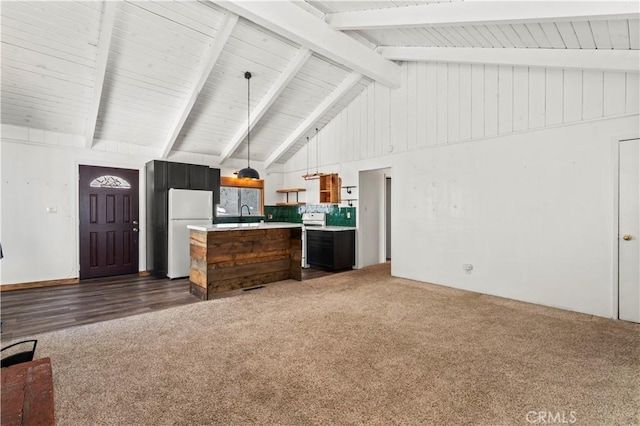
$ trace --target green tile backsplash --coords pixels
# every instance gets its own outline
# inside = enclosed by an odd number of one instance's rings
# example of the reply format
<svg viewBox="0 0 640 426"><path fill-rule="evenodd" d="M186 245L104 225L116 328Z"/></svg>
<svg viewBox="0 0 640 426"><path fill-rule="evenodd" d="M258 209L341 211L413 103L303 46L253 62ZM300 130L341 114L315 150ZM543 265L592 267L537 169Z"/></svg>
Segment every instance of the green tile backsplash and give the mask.
<svg viewBox="0 0 640 426"><path fill-rule="evenodd" d="M281 206L264 206L265 222L280 222L301 223L301 217L304 212L321 212L326 213L326 218L327 226L341 226L356 227L356 207L341 207L335 204L319 204L317 205ZM350 218L347 218L347 212L350 212Z"/></svg>

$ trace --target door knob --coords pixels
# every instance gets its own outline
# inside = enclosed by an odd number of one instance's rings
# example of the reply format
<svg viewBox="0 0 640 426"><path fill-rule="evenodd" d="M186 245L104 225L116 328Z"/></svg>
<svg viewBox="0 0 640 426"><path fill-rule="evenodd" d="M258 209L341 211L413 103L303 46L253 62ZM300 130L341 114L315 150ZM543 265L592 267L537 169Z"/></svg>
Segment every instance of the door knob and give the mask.
<svg viewBox="0 0 640 426"><path fill-rule="evenodd" d="M133 228L133 232L138 232L138 228Z"/></svg>
<svg viewBox="0 0 640 426"><path fill-rule="evenodd" d="M138 223L137 219L136 221L135 219L132 223L135 225L139 224Z"/></svg>
<svg viewBox="0 0 640 426"><path fill-rule="evenodd" d="M632 239L632 236L629 234L625 234L623 237L624 240L628 241Z"/></svg>

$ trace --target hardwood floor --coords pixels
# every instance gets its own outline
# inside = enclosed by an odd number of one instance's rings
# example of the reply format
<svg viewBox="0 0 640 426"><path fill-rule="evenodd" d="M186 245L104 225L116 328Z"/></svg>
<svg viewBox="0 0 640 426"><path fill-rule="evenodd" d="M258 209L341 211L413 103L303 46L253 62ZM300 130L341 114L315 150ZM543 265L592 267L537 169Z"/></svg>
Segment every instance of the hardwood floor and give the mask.
<svg viewBox="0 0 640 426"><path fill-rule="evenodd" d="M3 292L0 296L0 316L3 324L1 336L2 341L29 336L34 334L124 317L197 302L201 301L189 293L189 278L173 280L151 277L140 277L136 274L124 276L83 280L78 284Z"/></svg>
<svg viewBox="0 0 640 426"><path fill-rule="evenodd" d="M189 293L189 278L170 280L165 278L143 277L136 275L123 276L82 280L79 284L8 291L0 293L0 318L2 322L1 340L6 341L70 327L114 319L199 302L200 300ZM321 277L333 273L312 269L304 269L302 276L303 280Z"/></svg>

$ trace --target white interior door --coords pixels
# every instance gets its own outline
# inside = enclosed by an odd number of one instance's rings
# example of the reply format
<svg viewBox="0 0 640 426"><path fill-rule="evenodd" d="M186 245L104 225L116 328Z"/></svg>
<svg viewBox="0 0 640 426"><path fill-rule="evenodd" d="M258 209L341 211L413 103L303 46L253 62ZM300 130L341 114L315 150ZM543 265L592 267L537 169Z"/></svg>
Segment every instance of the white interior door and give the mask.
<svg viewBox="0 0 640 426"><path fill-rule="evenodd" d="M640 323L640 139L620 141L619 160L619 228L618 232L619 238L619 319Z"/></svg>

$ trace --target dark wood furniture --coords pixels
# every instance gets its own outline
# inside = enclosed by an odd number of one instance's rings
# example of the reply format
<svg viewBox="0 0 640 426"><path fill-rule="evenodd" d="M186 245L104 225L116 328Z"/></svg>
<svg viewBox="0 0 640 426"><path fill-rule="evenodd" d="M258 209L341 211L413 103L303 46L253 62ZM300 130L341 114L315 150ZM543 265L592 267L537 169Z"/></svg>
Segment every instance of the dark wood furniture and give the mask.
<svg viewBox="0 0 640 426"><path fill-rule="evenodd" d="M38 425L46 426L55 424L53 386L53 382L50 358L43 358L2 368L1 399L1 424L5 426Z"/></svg>
<svg viewBox="0 0 640 426"><path fill-rule="evenodd" d="M316 230L307 228L306 233L307 255L307 263L312 267L330 271L338 271L351 269L355 263L355 230L342 230L336 231Z"/></svg>
<svg viewBox="0 0 640 426"><path fill-rule="evenodd" d="M204 231L190 230L191 269L190 274L190 292L203 300L211 299L218 293L289 279L302 280L301 257L301 227L288 228L254 229L242 229L219 231Z"/></svg>
<svg viewBox="0 0 640 426"><path fill-rule="evenodd" d="M154 276L166 276L167 272L168 240L168 192L170 188L213 191L213 201L212 210L215 217L215 206L220 202L220 170L200 165L152 160L146 164L147 246L147 268Z"/></svg>

